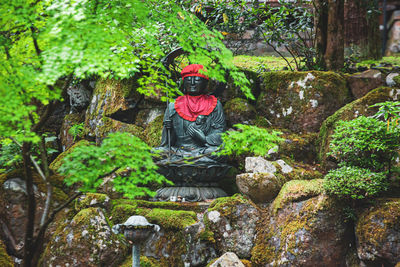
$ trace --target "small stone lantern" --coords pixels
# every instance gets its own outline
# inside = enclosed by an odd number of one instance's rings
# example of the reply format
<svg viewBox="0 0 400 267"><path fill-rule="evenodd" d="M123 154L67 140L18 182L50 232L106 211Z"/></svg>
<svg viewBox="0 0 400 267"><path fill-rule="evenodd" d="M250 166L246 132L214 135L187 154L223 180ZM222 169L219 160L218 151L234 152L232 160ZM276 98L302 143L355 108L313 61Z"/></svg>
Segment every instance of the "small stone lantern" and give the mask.
<svg viewBox="0 0 400 267"><path fill-rule="evenodd" d="M154 224L150 224L145 217L141 216L131 216L125 223L112 226L112 231L116 234L123 233L125 237L129 240L133 242L132 253L132 267L140 267L140 244L146 241L150 234L154 232L158 232L161 228L159 226Z"/></svg>

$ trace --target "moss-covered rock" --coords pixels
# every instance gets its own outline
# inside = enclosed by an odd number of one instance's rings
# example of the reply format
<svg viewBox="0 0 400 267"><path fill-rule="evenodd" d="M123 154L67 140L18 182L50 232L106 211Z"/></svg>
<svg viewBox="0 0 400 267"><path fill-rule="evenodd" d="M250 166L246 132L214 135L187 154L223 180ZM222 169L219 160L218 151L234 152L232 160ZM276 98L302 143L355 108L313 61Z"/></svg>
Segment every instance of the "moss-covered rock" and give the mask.
<svg viewBox="0 0 400 267"><path fill-rule="evenodd" d="M345 76L348 82L351 91L353 95L356 99L358 99L362 97L372 90L376 88L380 87L384 85L384 81L382 73L378 70L374 69L369 69L361 73L357 73L352 75L347 75Z"/></svg>
<svg viewBox="0 0 400 267"><path fill-rule="evenodd" d="M75 210L78 212L83 209L91 207L95 207L108 208L110 204L110 199L108 195L99 193L86 193L86 194L80 197L75 200Z"/></svg>
<svg viewBox="0 0 400 267"><path fill-rule="evenodd" d="M241 258L250 258L250 252L254 244L256 224L259 216L259 211L255 205L241 195L238 194L231 197L220 198L215 200L210 206L206 214L204 215L205 231L210 231L213 235L213 240L215 240L215 244L221 254L225 252L233 252Z"/></svg>
<svg viewBox="0 0 400 267"><path fill-rule="evenodd" d="M230 78L227 82L226 87L220 99L223 103L225 103L235 98L240 98L244 99L246 98L240 87L236 86L233 81L234 80ZM250 68L252 67L241 67L240 69L246 76L250 83L249 86L254 97L255 97L256 100L260 92L260 75L255 71Z"/></svg>
<svg viewBox="0 0 400 267"><path fill-rule="evenodd" d="M293 159L297 161L312 164L317 160L316 154L317 150L318 133L314 133L308 132L310 133L298 134L285 134L281 137L285 138L285 141L280 144L278 153L281 157L285 157Z"/></svg>
<svg viewBox="0 0 400 267"><path fill-rule="evenodd" d="M0 266L5 267L13 267L14 265L12 258L7 254L6 248L2 241L0 239Z"/></svg>
<svg viewBox="0 0 400 267"><path fill-rule="evenodd" d="M86 113L85 122L85 129L89 136L93 136L96 137L96 142L100 142L108 133L118 131L129 132L142 138L143 128L133 124L125 123L134 121L134 116L136 111L132 108L132 102L138 103L141 97L136 90L137 86L134 79L120 80L107 79L98 81L94 90L91 103Z"/></svg>
<svg viewBox="0 0 400 267"><path fill-rule="evenodd" d="M59 222L59 226L46 247L41 259L41 266L60 265L81 266L114 266L119 264L126 256L128 252L127 247L123 243L119 236L113 234L105 216L104 211L99 208L91 207L80 211L74 216L72 220L66 220Z"/></svg>
<svg viewBox="0 0 400 267"><path fill-rule="evenodd" d="M286 202L276 214L268 212L264 213L257 225L257 238L252 253L251 262L257 266L345 266L345 257L351 242L351 227L347 224L343 215L341 206L334 200L322 194L306 200L295 198L291 202Z"/></svg>
<svg viewBox="0 0 400 267"><path fill-rule="evenodd" d="M351 96L345 80L341 75L333 72L321 72L317 71L305 72L299 72L281 71L279 72L266 72L261 74L262 79L261 92L257 100L257 104L256 109L258 113L266 118L276 127L289 129L295 132L317 132L319 129L324 119L331 115L342 106L351 101Z"/></svg>
<svg viewBox="0 0 400 267"><path fill-rule="evenodd" d="M295 180L285 183L278 195L272 204L272 209L275 214L280 208L281 208L290 202L296 202L301 201L317 196L323 192L323 179L316 179L314 180Z"/></svg>
<svg viewBox="0 0 400 267"><path fill-rule="evenodd" d="M276 197L280 190L281 186L279 181L275 175L271 173L245 173L237 175L236 179L236 183L241 193L242 193L251 199L254 203L265 203L270 201Z"/></svg>
<svg viewBox="0 0 400 267"><path fill-rule="evenodd" d="M235 124L241 123L248 124L253 120L256 118L256 111L254 107L246 100L242 98L235 98L233 99L228 101L224 106L224 112L225 114L228 127L230 127Z"/></svg>
<svg viewBox="0 0 400 267"><path fill-rule="evenodd" d="M86 146L90 145L90 142L86 140L80 140L80 141L76 143L68 149L59 155L58 156L54 161L50 163L49 167L53 172L57 172L57 171L62 164L62 160L69 154L77 147L82 146Z"/></svg>
<svg viewBox="0 0 400 267"><path fill-rule="evenodd" d="M384 265L385 266L393 266L400 261L400 198L395 199L380 199L372 206L364 211L359 215L359 219L356 224L356 235L358 256L363 261L368 263L372 266Z"/></svg>
<svg viewBox="0 0 400 267"><path fill-rule="evenodd" d="M373 90L363 97L354 101L350 103L338 110L331 116L326 119L323 123L320 130L318 142L319 146L318 158L325 167L328 163L328 159L327 154L329 151L329 147L331 135L333 134L336 127L338 121L343 120L347 121L355 118L362 115L367 116L375 114L378 108L368 108L372 105L381 102L389 101L393 100L397 100L400 94L400 90L387 87L381 87Z"/></svg>
<svg viewBox="0 0 400 267"><path fill-rule="evenodd" d="M153 120L153 121L148 124L144 131L144 139L147 144L152 147L155 147L160 146L163 126L163 115L160 115Z"/></svg>
<svg viewBox="0 0 400 267"><path fill-rule="evenodd" d="M74 126L80 124L84 122L84 118L83 114L77 113L79 114L69 114L64 117L62 125L60 131L60 139L63 150L64 151L72 146L75 142L80 140L83 137L78 135L73 135L68 131ZM82 135L83 133L83 128L82 130Z"/></svg>

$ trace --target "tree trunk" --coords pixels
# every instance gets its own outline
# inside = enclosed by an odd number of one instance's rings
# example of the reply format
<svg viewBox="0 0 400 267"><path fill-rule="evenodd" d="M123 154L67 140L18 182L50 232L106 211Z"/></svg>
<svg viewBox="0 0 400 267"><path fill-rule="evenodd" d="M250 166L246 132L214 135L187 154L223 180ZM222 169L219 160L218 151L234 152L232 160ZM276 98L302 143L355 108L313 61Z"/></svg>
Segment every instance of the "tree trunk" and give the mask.
<svg viewBox="0 0 400 267"><path fill-rule="evenodd" d="M35 199L33 185L33 179L31 170L30 157L30 143L24 142L22 146L22 151L24 171L25 180L26 184L27 198L27 219L25 236L24 253L23 266L28 267L32 266L32 261L34 254L35 249L33 245L34 240L33 240L36 204Z"/></svg>
<svg viewBox="0 0 400 267"><path fill-rule="evenodd" d="M326 65L325 63L324 56L326 51L327 33L328 11L328 4L326 0L314 0L315 21L316 43L316 62L318 66L322 69L326 69Z"/></svg>
<svg viewBox="0 0 400 267"><path fill-rule="evenodd" d="M380 14L378 11L379 6L377 0L374 0L374 6L375 10L371 13L373 14L367 16L367 27L368 31L367 34L368 58L373 59L381 59L382 57L381 48L382 50L382 40L381 33L379 27L380 23L379 22L379 18Z"/></svg>
<svg viewBox="0 0 400 267"><path fill-rule="evenodd" d="M326 49L324 57L325 62L327 70L338 70L342 68L344 64L344 0L328 0L328 11L327 34Z"/></svg>
<svg viewBox="0 0 400 267"><path fill-rule="evenodd" d="M345 54L348 55L352 54L357 56L361 59L379 59L381 55L380 46L381 44L379 28L379 13L376 11L377 7L377 2L374 0L370 2L355 0L346 0L344 8L345 34Z"/></svg>

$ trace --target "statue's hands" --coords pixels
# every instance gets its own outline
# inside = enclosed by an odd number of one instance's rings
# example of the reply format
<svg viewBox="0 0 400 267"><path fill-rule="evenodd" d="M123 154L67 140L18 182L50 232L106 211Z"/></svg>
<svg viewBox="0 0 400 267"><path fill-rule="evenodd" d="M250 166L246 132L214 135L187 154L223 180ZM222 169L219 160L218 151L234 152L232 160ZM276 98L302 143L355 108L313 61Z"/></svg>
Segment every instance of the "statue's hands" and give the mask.
<svg viewBox="0 0 400 267"><path fill-rule="evenodd" d="M168 119L167 119L165 120L164 120L163 124L166 129L172 129L173 127L173 125L172 120Z"/></svg>
<svg viewBox="0 0 400 267"><path fill-rule="evenodd" d="M187 133L193 138L203 144L206 143L206 137L204 133L199 129L198 129L192 124L193 125L189 125L187 129Z"/></svg>

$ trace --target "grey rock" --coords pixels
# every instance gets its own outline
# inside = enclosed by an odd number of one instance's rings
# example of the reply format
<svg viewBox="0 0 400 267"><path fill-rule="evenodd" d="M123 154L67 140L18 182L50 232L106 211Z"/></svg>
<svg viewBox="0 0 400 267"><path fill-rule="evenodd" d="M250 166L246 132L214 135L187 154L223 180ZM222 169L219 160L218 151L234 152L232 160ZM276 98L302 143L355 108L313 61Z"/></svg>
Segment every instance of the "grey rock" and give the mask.
<svg viewBox="0 0 400 267"><path fill-rule="evenodd" d="M6 190L12 191L16 193L20 193L27 194L26 188L26 184L24 180L20 178L14 178L6 180L3 184L3 189ZM34 185L34 192L36 193L38 192L37 187L38 186Z"/></svg>
<svg viewBox="0 0 400 267"><path fill-rule="evenodd" d="M205 228L203 221L197 223L189 226L184 229L185 240L187 245L187 251L184 255L184 259L183 260L186 265L191 266L205 266L211 258L216 258L217 254L214 246L205 240L198 238L201 233L204 232Z"/></svg>
<svg viewBox="0 0 400 267"><path fill-rule="evenodd" d="M238 187L240 192L247 196L256 203L265 203L270 201L274 199L278 194L281 187L279 182L275 175L271 173L243 173L245 174L240 174L236 176L236 183Z"/></svg>
<svg viewBox="0 0 400 267"><path fill-rule="evenodd" d="M399 73L391 73L387 75L386 79L386 83L387 85L392 87L396 85L396 81L395 83L394 78L395 77L399 75Z"/></svg>
<svg viewBox="0 0 400 267"><path fill-rule="evenodd" d="M285 160L280 159L276 161L281 168L281 171L286 174L292 172L293 170L293 168L284 161Z"/></svg>
<svg viewBox="0 0 400 267"><path fill-rule="evenodd" d="M245 162L245 166L246 172L251 173L272 173L272 174L276 172L276 168L273 164L272 162L268 161L261 157L246 157Z"/></svg>
<svg viewBox="0 0 400 267"><path fill-rule="evenodd" d="M76 113L81 111L86 108L89 104L90 102L91 92L82 84L77 84L79 85L70 86L67 90L67 94L69 95L70 101L71 110L70 113Z"/></svg>
<svg viewBox="0 0 400 267"><path fill-rule="evenodd" d="M382 265L393 266L400 262L400 229L398 223L400 219L400 198L394 199L381 199L373 206L363 211L356 224L356 243L358 256L361 260L369 263L369 266L380 266Z"/></svg>
<svg viewBox="0 0 400 267"><path fill-rule="evenodd" d="M245 267L245 266L240 260L236 254L231 252L227 252L224 254L213 263L209 266L212 267Z"/></svg>
<svg viewBox="0 0 400 267"><path fill-rule="evenodd" d="M251 255L251 249L253 248L256 235L256 224L260 215L258 210L248 202L241 204L237 204L231 213L226 214L216 210L207 212L204 216L207 217L209 223L208 225L210 229L214 234L214 238L219 251L224 252L228 252L228 251L236 253L240 258L249 258Z"/></svg>

